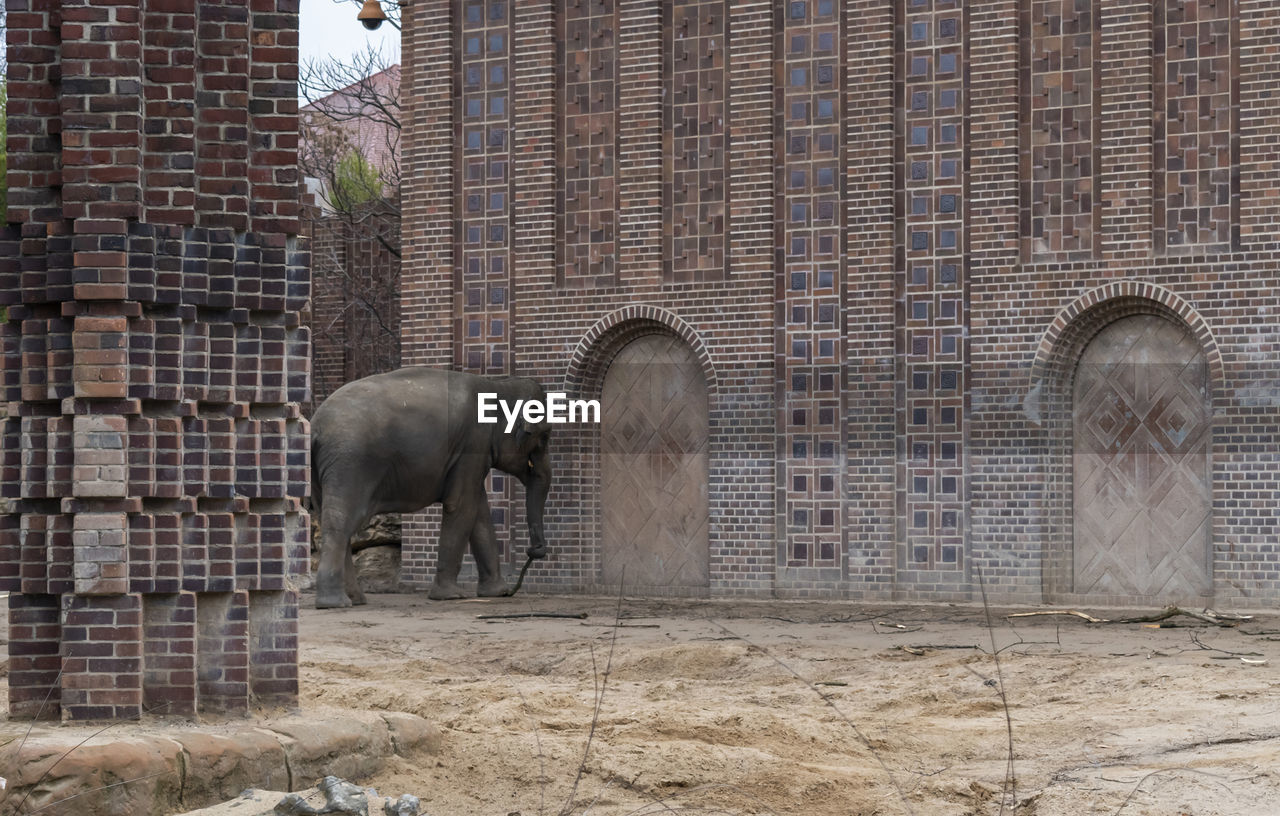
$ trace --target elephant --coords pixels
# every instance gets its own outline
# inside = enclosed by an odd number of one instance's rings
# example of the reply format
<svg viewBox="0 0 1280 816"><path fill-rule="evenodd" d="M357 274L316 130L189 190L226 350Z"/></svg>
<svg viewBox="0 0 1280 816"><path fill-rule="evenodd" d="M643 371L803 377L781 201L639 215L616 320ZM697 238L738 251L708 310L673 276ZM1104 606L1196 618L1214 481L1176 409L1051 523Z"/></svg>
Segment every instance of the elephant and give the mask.
<svg viewBox="0 0 1280 816"><path fill-rule="evenodd" d="M321 609L363 604L349 541L378 512L414 512L440 501L443 511L437 570L428 597L441 600L465 597L456 580L468 541L477 566L481 598L510 594L501 572L485 483L488 472L495 467L518 478L524 486L530 543L526 554L535 559L548 555L543 528L544 508L552 477L549 456L550 424L527 412L488 424L480 422L479 395L492 394L509 406L518 400L546 402L546 392L535 380L515 377L489 377L425 367L409 367L352 381L332 393L315 412L311 421L312 510L319 514L322 540L316 587L316 607Z"/></svg>

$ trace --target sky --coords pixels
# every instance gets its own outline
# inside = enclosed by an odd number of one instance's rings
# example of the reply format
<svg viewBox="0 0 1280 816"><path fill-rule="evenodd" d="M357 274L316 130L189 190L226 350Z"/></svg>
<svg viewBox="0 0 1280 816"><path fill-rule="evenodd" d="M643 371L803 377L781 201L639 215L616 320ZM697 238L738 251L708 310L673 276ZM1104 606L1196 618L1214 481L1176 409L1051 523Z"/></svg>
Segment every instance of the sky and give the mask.
<svg viewBox="0 0 1280 816"><path fill-rule="evenodd" d="M385 22L377 31L366 31L356 19L361 3L350 0L300 0L300 19L299 62L304 63L313 58L344 57L364 50L367 42L379 45L397 61L399 58L399 31Z"/></svg>

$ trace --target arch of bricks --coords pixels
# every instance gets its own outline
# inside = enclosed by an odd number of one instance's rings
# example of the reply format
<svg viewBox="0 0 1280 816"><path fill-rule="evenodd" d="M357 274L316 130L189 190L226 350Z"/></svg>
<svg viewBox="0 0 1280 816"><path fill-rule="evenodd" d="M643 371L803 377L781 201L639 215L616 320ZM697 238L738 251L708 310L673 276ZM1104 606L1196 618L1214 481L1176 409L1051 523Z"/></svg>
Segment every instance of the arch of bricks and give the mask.
<svg viewBox="0 0 1280 816"><path fill-rule="evenodd" d="M669 310L651 305L637 304L622 308L600 319L587 331L576 347L566 369L564 383L565 391L574 396L598 397L603 383L604 374L613 358L631 341L647 334L664 333L677 336L690 346L702 368L706 379L709 396L714 397L717 390L717 378L710 354L697 332L678 316Z"/></svg>
<svg viewBox="0 0 1280 816"><path fill-rule="evenodd" d="M9 207L0 231L0 340L3 350L0 486L0 588L9 595L9 704L12 718L129 719L148 711L186 715L239 713L254 705L293 705L297 696L297 596L288 579L307 558L308 427L299 410L309 389L309 335L300 318L309 298L308 260L297 241L297 0L121 0L92 4L67 0L18 0L9 3Z"/></svg>
<svg viewBox="0 0 1280 816"><path fill-rule="evenodd" d="M1224 396L1218 392L1225 378L1222 356L1207 322L1191 304L1167 288L1150 282L1124 278L1089 290L1061 309L1046 329L1037 348L1030 370L1031 384L1063 383L1068 378L1089 340L1109 323L1128 313L1158 313L1175 322L1183 325L1196 337L1205 353L1211 381L1214 385L1216 400Z"/></svg>

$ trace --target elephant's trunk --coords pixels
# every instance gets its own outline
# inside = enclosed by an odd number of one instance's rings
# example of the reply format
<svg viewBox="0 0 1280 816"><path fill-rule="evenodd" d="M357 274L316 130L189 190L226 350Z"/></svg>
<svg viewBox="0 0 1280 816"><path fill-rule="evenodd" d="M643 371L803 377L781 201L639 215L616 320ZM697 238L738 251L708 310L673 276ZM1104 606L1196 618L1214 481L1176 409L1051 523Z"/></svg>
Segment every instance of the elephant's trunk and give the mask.
<svg viewBox="0 0 1280 816"><path fill-rule="evenodd" d="M549 463L544 460L536 460L528 479L525 483L526 501L526 516L529 530L530 540L528 555L533 558L544 558L547 553L543 522L545 505L551 481Z"/></svg>

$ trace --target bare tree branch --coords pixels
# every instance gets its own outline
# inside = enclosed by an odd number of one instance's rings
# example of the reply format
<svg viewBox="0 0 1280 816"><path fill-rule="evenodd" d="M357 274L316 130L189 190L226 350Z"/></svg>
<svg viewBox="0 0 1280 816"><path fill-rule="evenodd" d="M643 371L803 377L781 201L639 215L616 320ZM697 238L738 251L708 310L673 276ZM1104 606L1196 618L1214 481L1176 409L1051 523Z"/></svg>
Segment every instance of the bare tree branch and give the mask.
<svg viewBox="0 0 1280 816"><path fill-rule="evenodd" d="M303 175L320 181L318 195L325 209L363 219L375 214L399 217L401 108L400 99L400 66L376 46L370 45L345 60L332 57L307 61L300 67L299 90L308 103L299 111L301 133L299 163ZM379 206L358 213L338 200L340 166L353 152L372 167L382 184ZM399 246L389 248L398 254Z"/></svg>
<svg viewBox="0 0 1280 816"><path fill-rule="evenodd" d="M312 235L312 265L317 297L314 305L317 337L340 347L344 380L398 368L401 351L398 314L401 243L400 146L401 114L399 65L378 47L371 45L347 58L312 59L300 66L299 89L307 103L300 111L299 165L316 203L303 209ZM398 28L399 6L385 1L383 7Z"/></svg>

